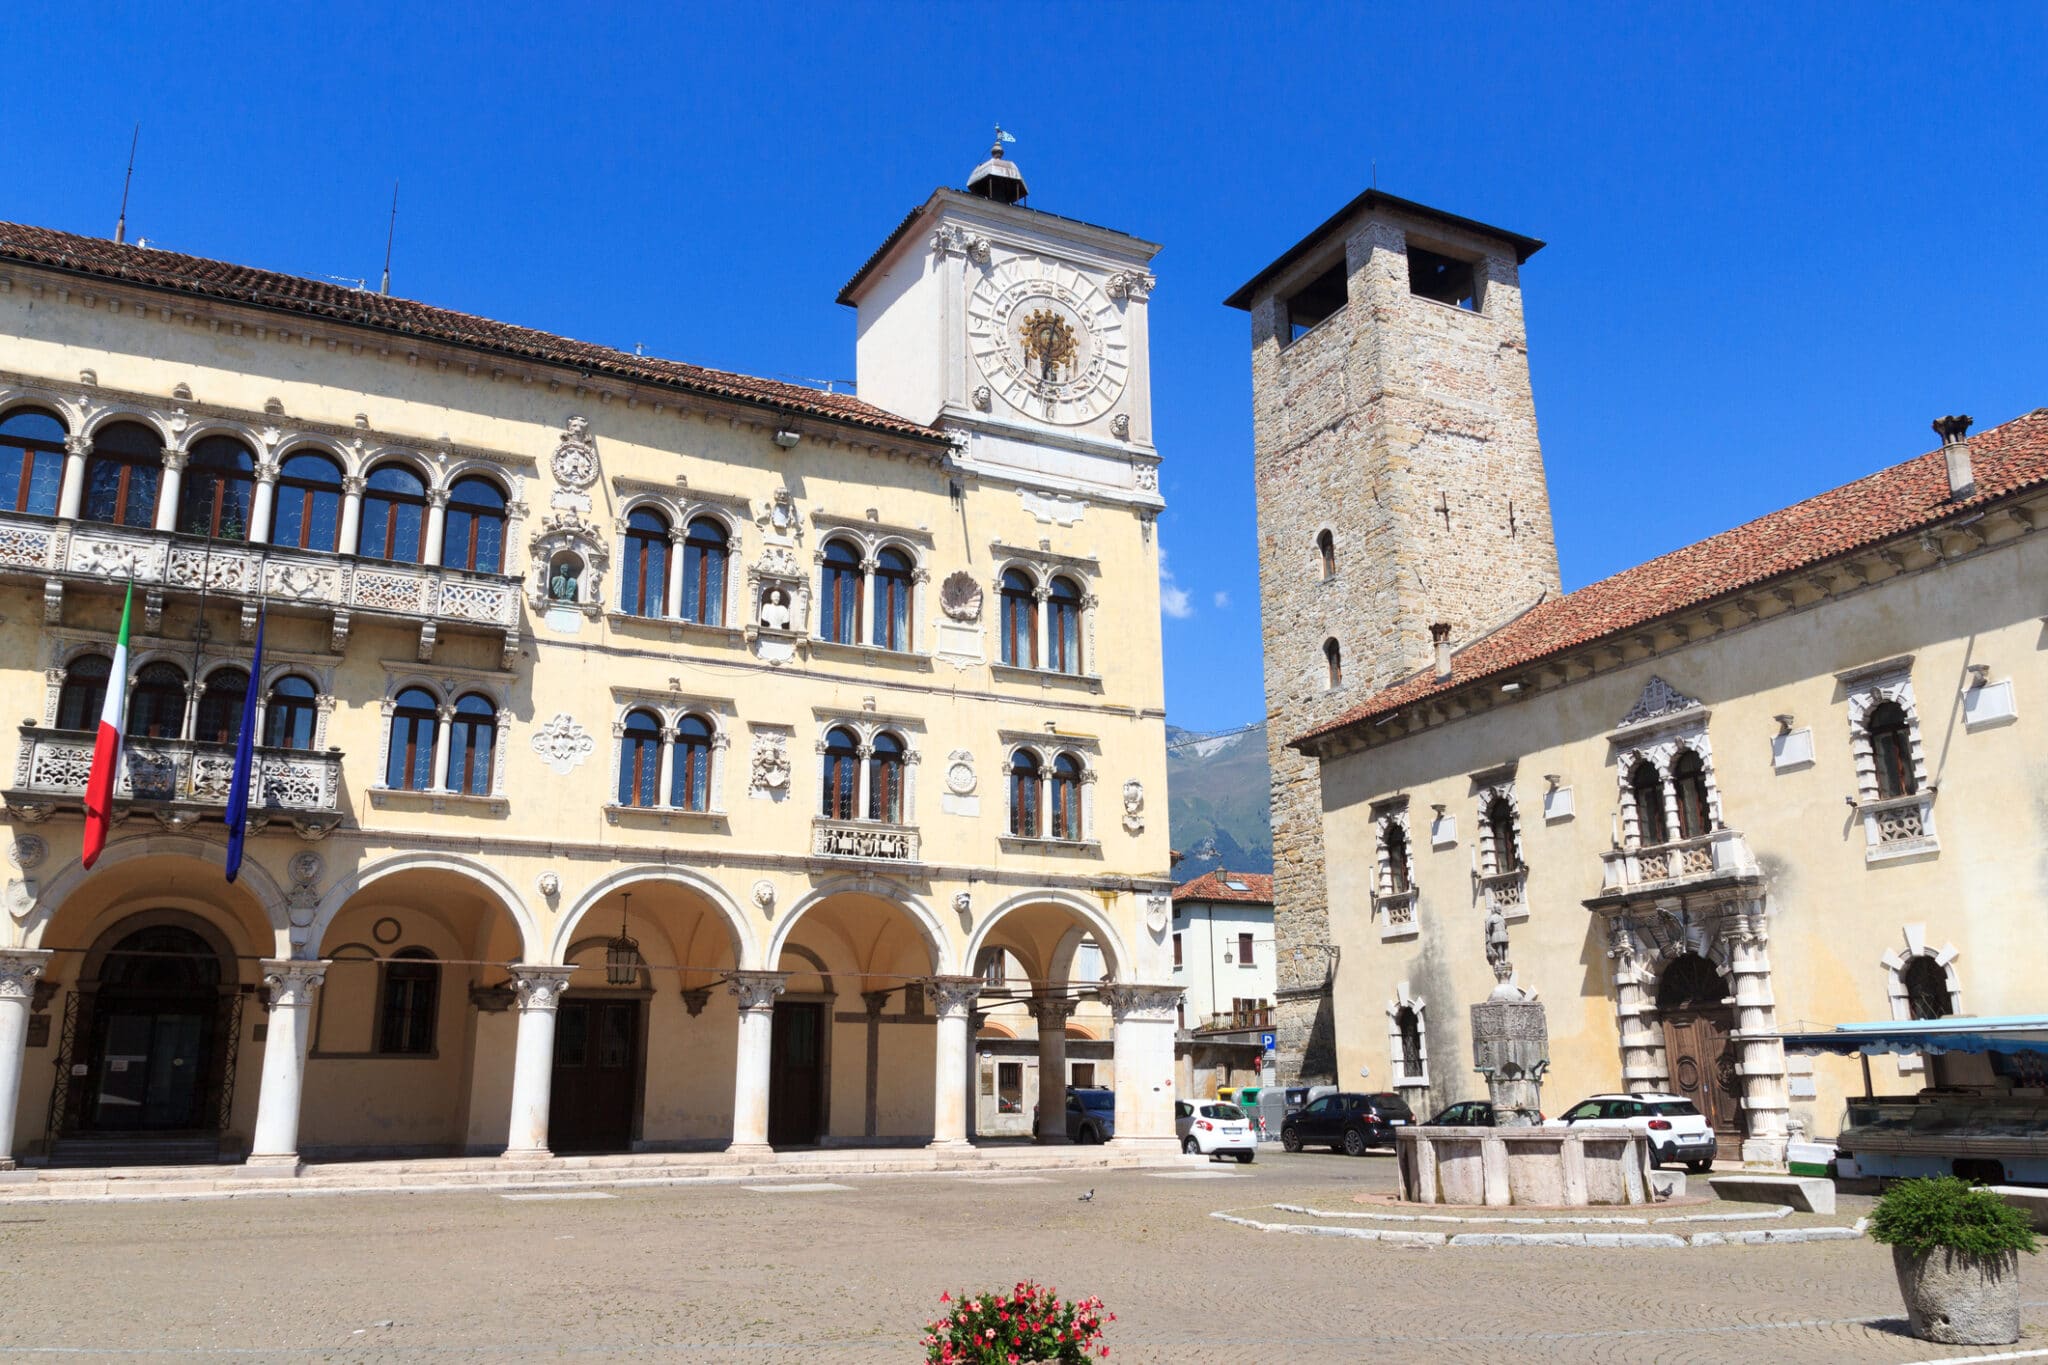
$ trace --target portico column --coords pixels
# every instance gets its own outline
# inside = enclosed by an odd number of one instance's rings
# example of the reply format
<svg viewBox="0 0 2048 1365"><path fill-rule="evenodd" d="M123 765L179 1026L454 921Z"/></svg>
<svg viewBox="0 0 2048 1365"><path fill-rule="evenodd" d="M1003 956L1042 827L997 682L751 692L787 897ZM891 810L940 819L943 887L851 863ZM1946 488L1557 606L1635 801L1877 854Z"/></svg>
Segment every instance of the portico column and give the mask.
<svg viewBox="0 0 2048 1365"><path fill-rule="evenodd" d="M60 489L58 517L75 520L80 514L84 489L86 461L92 447L91 438L80 435L68 436L64 444L66 452Z"/></svg>
<svg viewBox="0 0 2048 1365"><path fill-rule="evenodd" d="M517 998L518 1016L514 1070L506 1158L533 1160L549 1158L548 1138L556 1010L575 968L567 966L512 964L508 968Z"/></svg>
<svg viewBox="0 0 2048 1365"><path fill-rule="evenodd" d="M271 534L276 482L279 476L279 467L276 463L264 462L258 464L255 470L255 488L247 540L253 544L269 544Z"/></svg>
<svg viewBox="0 0 2048 1365"><path fill-rule="evenodd" d="M1741 1152L1745 1164L1784 1165L1789 1137L1785 1053L1776 1025L1763 902L1755 899L1739 911L1731 911L1725 937L1728 944L1736 1014L1736 1034L1741 1052L1743 1104L1749 1118Z"/></svg>
<svg viewBox="0 0 2048 1365"><path fill-rule="evenodd" d="M25 1055L26 1035L35 986L53 954L48 950L0 949L0 1170L12 1170L15 1165L12 1148Z"/></svg>
<svg viewBox="0 0 2048 1365"><path fill-rule="evenodd" d="M316 960L263 960L264 981L270 993L269 1018L253 1138L247 1163L254 1165L296 1165L303 1084L313 993L322 984L329 962Z"/></svg>
<svg viewBox="0 0 2048 1365"><path fill-rule="evenodd" d="M1031 1006L1038 1032L1038 1143L1048 1145L1064 1144L1069 1141L1065 1125L1066 1025L1078 1002L1064 998L1042 998L1033 1001Z"/></svg>
<svg viewBox="0 0 2048 1365"><path fill-rule="evenodd" d="M768 1142L768 1114L771 1077L773 1013L774 1000L784 991L789 974L784 972L744 971L730 974L729 992L737 998L739 1015L733 1138L727 1152L738 1155L765 1156L770 1150Z"/></svg>
<svg viewBox="0 0 2048 1365"><path fill-rule="evenodd" d="M971 1050L970 1015L976 998L986 983L978 976L939 976L923 983L936 1020L934 1119L933 1148L967 1151L970 1147L967 1136L967 1095L963 1080Z"/></svg>
<svg viewBox="0 0 2048 1365"><path fill-rule="evenodd" d="M158 532L170 532L174 530L180 501L182 474L188 454L182 450L165 448L162 453L162 468L154 526Z"/></svg>
<svg viewBox="0 0 2048 1365"><path fill-rule="evenodd" d="M358 475L346 475L342 480L343 498L336 551L343 554L354 554L358 552L363 494L366 486L365 477Z"/></svg>
<svg viewBox="0 0 2048 1365"><path fill-rule="evenodd" d="M1621 1046L1622 1088L1630 1094L1661 1088L1666 1078L1661 1059L1662 1038L1657 1034L1647 987L1651 974L1648 961L1632 927L1619 919L1611 925L1609 957L1615 962L1616 1014Z"/></svg>
<svg viewBox="0 0 2048 1365"><path fill-rule="evenodd" d="M866 1009L866 1069L864 1135L871 1138L878 1135L878 1098L879 1046L881 1018L889 1000L890 992L886 991L863 992L862 996Z"/></svg>
<svg viewBox="0 0 2048 1365"><path fill-rule="evenodd" d="M1105 983L1100 989L1101 998L1111 1008L1114 1024L1115 1102L1115 1145L1122 1147L1171 1147L1176 1143L1174 1119L1173 1053L1177 1006L1183 989L1175 984Z"/></svg>
<svg viewBox="0 0 2048 1365"><path fill-rule="evenodd" d="M443 487L428 490L428 507L425 540L422 556L422 564L431 568L442 564L446 509L450 493Z"/></svg>
<svg viewBox="0 0 2048 1365"><path fill-rule="evenodd" d="M666 615L673 620L684 618L683 589L684 558L686 530L682 528L673 528L668 532L669 548L666 577Z"/></svg>

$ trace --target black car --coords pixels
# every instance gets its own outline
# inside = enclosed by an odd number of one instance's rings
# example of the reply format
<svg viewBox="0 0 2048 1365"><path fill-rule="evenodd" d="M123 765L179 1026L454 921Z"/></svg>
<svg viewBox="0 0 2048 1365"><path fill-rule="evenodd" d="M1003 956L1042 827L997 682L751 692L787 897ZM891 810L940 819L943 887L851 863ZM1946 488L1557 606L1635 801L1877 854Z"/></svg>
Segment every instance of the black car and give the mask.
<svg viewBox="0 0 2048 1365"><path fill-rule="evenodd" d="M1496 1123L1493 1105L1487 1101L1466 1101L1452 1104L1444 1108L1429 1120L1427 1126L1470 1126L1493 1127Z"/></svg>
<svg viewBox="0 0 2048 1365"><path fill-rule="evenodd" d="M1395 1128L1413 1124L1413 1115L1404 1101L1390 1092L1373 1093L1340 1092L1315 1098L1284 1120L1281 1136L1284 1149L1296 1153L1310 1145L1325 1145L1357 1157L1373 1146L1393 1146Z"/></svg>

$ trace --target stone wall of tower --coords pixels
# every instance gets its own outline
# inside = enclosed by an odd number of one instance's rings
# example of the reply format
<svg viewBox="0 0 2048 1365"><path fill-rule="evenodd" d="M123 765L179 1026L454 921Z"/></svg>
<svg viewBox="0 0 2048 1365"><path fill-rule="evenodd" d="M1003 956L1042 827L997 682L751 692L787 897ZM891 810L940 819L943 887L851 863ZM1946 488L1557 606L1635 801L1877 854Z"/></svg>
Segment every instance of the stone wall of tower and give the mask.
<svg viewBox="0 0 2048 1365"><path fill-rule="evenodd" d="M1454 645L1474 639L1558 588L1558 570L1532 398L1515 253L1506 242L1376 208L1356 216L1341 230L1349 303L1286 346L1286 297L1337 260L1337 234L1323 250L1307 252L1252 305L1255 462L1275 871L1275 923L1280 976L1276 1015L1283 1078L1337 1079L1329 974L1333 971L1331 915L1368 915L1371 907L1327 905L1319 770L1286 742L1431 661L1430 623L1450 622ZM1415 296L1410 290L1406 252L1410 235L1431 249L1473 261L1482 281L1477 312ZM1333 638L1341 649L1342 681L1331 687L1324 645ZM1335 573L1325 576L1317 538L1326 529L1334 540Z"/></svg>

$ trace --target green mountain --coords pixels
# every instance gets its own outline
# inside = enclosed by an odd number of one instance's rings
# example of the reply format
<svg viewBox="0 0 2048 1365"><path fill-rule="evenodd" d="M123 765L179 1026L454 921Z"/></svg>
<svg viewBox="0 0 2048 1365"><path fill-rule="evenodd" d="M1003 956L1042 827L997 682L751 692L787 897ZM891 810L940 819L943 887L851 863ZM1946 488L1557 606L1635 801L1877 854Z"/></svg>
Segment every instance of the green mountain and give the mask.
<svg viewBox="0 0 2048 1365"><path fill-rule="evenodd" d="M1269 808L1270 780L1264 724L1210 735L1167 726L1169 823L1173 847L1185 855L1173 873L1176 881L1185 882L1221 866L1241 871L1266 873L1273 869Z"/></svg>

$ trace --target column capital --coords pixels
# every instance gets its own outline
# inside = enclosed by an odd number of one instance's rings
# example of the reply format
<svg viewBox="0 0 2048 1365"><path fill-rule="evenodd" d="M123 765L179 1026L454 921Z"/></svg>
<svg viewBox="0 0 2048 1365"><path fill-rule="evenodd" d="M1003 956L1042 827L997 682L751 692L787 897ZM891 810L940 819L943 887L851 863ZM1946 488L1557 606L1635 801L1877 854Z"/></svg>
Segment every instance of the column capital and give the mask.
<svg viewBox="0 0 2048 1365"><path fill-rule="evenodd" d="M261 963L264 983L270 990L270 1009L301 1007L309 1003L313 992L324 982L324 976L331 963L325 960L295 959L264 959Z"/></svg>
<svg viewBox="0 0 2048 1365"><path fill-rule="evenodd" d="M450 502L450 491L445 488L430 488L427 493L427 501L430 508L439 509L445 509Z"/></svg>
<svg viewBox="0 0 2048 1365"><path fill-rule="evenodd" d="M892 991L870 991L861 993L869 1018L878 1018L885 1010Z"/></svg>
<svg viewBox="0 0 2048 1365"><path fill-rule="evenodd" d="M1063 1031L1067 1020L1071 1018L1078 1006L1078 1000L1060 997L1050 997L1030 1000L1029 1008L1043 1035L1046 1030Z"/></svg>
<svg viewBox="0 0 2048 1365"><path fill-rule="evenodd" d="M1172 1021L1183 993L1183 987L1173 984L1105 982L1098 989L1099 997L1111 1009L1114 1021L1135 1020Z"/></svg>
<svg viewBox="0 0 2048 1365"><path fill-rule="evenodd" d="M342 480L342 489L345 496L353 496L360 497L366 489L366 476L358 474L346 474Z"/></svg>
<svg viewBox="0 0 2048 1365"><path fill-rule="evenodd" d="M729 993L736 997L740 1011L767 1011L772 1009L775 998L784 992L790 973L765 971L735 971L729 975L728 983Z"/></svg>
<svg viewBox="0 0 2048 1365"><path fill-rule="evenodd" d="M91 437L83 435L72 435L66 437L64 444L67 455L82 457L90 454L93 448L93 442Z"/></svg>
<svg viewBox="0 0 2048 1365"><path fill-rule="evenodd" d="M574 966L517 963L507 965L520 1011L554 1012L575 970Z"/></svg>
<svg viewBox="0 0 2048 1365"><path fill-rule="evenodd" d="M189 453L181 448L163 447L161 453L162 468L173 471L181 471L185 468Z"/></svg>
<svg viewBox="0 0 2048 1365"><path fill-rule="evenodd" d="M987 983L981 976L935 976L924 980L922 984L935 1015L941 1018L964 1017L969 1013L974 1002Z"/></svg>
<svg viewBox="0 0 2048 1365"><path fill-rule="evenodd" d="M27 999L32 997L35 985L46 969L53 954L52 950L32 949L0 949L0 999Z"/></svg>

